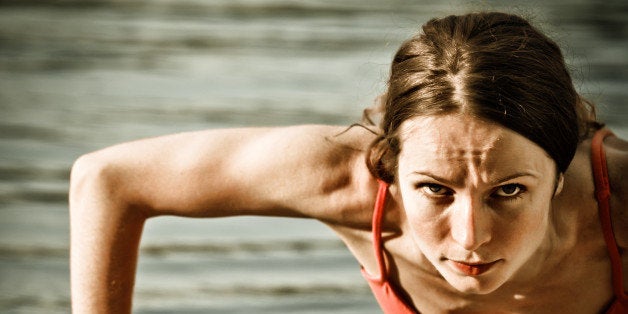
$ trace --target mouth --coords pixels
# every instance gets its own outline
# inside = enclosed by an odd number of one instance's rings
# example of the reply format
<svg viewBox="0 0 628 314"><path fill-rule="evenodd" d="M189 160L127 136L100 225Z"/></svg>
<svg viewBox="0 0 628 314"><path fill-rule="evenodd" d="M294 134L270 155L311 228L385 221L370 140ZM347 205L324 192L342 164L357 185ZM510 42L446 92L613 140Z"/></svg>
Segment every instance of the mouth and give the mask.
<svg viewBox="0 0 628 314"><path fill-rule="evenodd" d="M495 264L499 262L499 260L487 263L472 263L461 261L447 260L447 263L451 266L456 270L461 273L468 276L478 276L490 270Z"/></svg>

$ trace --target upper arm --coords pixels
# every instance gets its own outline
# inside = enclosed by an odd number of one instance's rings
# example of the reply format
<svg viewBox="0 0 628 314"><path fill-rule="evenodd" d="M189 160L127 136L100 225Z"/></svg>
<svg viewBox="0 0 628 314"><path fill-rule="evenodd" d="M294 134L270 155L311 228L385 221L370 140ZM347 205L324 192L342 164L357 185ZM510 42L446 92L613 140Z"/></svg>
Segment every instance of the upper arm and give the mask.
<svg viewBox="0 0 628 314"><path fill-rule="evenodd" d="M120 144L86 156L98 170L99 175L105 177L113 193L127 202L147 210L149 215L171 214L175 215L211 217L238 215L263 215L309 217L325 220L342 220L348 209L361 205L364 199L363 194L355 192L364 188L364 180L368 181L368 172L363 164L364 136L349 136L352 148L332 140L343 128L319 126L300 126L298 127L255 129L226 129L184 133Z"/></svg>

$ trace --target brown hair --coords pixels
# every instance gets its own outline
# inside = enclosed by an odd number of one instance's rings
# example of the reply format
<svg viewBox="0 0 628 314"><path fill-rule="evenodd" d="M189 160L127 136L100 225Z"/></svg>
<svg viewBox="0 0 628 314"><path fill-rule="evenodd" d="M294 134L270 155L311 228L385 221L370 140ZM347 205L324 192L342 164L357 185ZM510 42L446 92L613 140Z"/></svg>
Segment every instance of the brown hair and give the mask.
<svg viewBox="0 0 628 314"><path fill-rule="evenodd" d="M522 135L543 148L556 163L559 172L564 172L573 158L577 145L588 132L590 125L595 124L595 108L577 94L565 65L561 51L555 43L519 16L503 13L487 12L433 19L422 26L422 32L403 43L394 57L387 91L382 97L383 115L380 125L381 133L371 145L366 164L373 175L389 183L394 182L398 155L401 148L397 132L401 124L412 117L464 112L502 125Z"/></svg>

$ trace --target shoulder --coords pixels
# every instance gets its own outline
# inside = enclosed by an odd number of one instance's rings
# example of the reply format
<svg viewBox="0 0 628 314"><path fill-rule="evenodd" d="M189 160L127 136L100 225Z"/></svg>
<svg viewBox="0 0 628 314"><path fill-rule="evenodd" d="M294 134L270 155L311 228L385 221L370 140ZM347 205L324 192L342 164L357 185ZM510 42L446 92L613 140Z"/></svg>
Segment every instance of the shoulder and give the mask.
<svg viewBox="0 0 628 314"><path fill-rule="evenodd" d="M606 152L609 177L611 189L611 215L613 219L614 231L619 246L623 248L628 248L628 141L618 137L614 136L607 138L604 142L604 148Z"/></svg>
<svg viewBox="0 0 628 314"><path fill-rule="evenodd" d="M595 195L595 187L591 156L591 139L586 139L580 145L565 175L565 183L563 191L556 199L556 205L564 210L561 215L573 214L577 212L583 224L589 225L597 231L599 227L599 210ZM615 136L609 136L603 142L607 163L611 192L611 202L610 207L614 233L619 246L624 248L628 247L628 142Z"/></svg>
<svg viewBox="0 0 628 314"><path fill-rule="evenodd" d="M372 132L361 127L310 125L271 129L262 139L246 148L249 152L243 152L244 158L249 158L268 145L274 147L275 154L266 154L255 158L271 158L282 167L268 168L266 184L273 190L289 190L292 196L284 199L290 203L279 204L279 206L294 207L294 211L301 213L303 216L320 220L328 224L360 229L370 227L371 208L374 201L377 185L366 166L365 160L369 145L375 137ZM260 164L256 161L253 165Z"/></svg>

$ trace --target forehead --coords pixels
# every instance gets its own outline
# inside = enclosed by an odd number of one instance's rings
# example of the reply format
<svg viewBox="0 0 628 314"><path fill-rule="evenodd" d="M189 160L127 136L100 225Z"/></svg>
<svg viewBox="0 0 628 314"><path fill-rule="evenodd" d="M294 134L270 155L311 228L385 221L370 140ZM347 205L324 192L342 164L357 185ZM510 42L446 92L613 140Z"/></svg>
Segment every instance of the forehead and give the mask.
<svg viewBox="0 0 628 314"><path fill-rule="evenodd" d="M509 140L512 136L517 134L499 125L466 115L452 114L452 115L417 117L407 120L401 125L399 134L403 149L408 150L419 149L424 151L453 153L479 154L490 150L498 146L503 146L505 141Z"/></svg>
<svg viewBox="0 0 628 314"><path fill-rule="evenodd" d="M401 153L399 157L400 167L406 161L415 167L425 166L430 168L439 167L461 167L461 163L478 167L489 168L493 171L517 168L544 170L547 163L553 165L553 161L541 147L519 134L498 124L463 114L453 114L440 116L416 117L405 121L400 128Z"/></svg>

